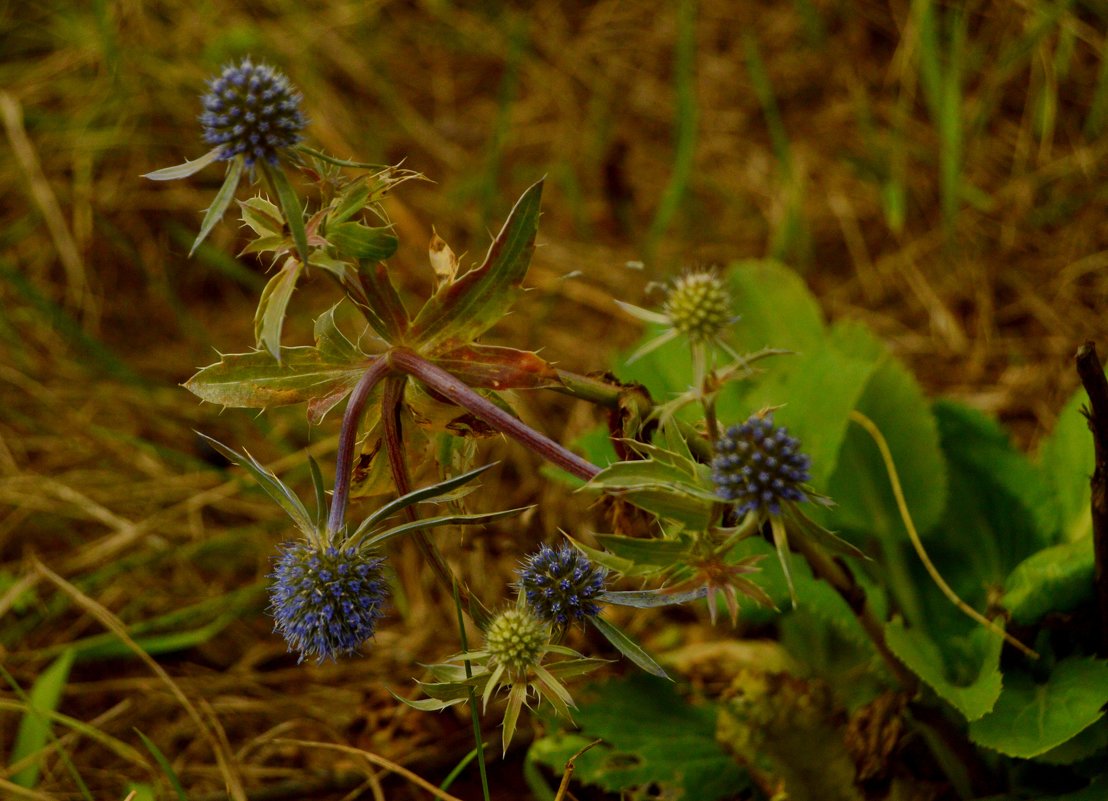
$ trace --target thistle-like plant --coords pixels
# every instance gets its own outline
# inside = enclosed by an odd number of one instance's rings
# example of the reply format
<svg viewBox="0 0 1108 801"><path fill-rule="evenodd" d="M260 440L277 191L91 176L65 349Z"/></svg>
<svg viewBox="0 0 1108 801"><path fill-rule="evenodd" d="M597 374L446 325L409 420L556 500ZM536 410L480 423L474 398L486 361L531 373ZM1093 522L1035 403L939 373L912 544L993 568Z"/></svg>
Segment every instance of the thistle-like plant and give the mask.
<svg viewBox="0 0 1108 801"><path fill-rule="evenodd" d="M426 666L433 680L419 683L421 689L429 698L415 701L396 696L400 700L416 709L437 711L467 701L471 692L480 697L485 708L493 697L502 693L508 695L502 722L502 744L505 753L514 735L522 709L534 702L547 702L562 718L569 719L575 702L562 680L586 674L605 664L605 660L586 657L572 649L555 643L550 625L541 619L522 601L502 611L492 619L484 633L484 643L480 649L455 654L442 663ZM549 656L567 657L553 662L548 661Z"/></svg>

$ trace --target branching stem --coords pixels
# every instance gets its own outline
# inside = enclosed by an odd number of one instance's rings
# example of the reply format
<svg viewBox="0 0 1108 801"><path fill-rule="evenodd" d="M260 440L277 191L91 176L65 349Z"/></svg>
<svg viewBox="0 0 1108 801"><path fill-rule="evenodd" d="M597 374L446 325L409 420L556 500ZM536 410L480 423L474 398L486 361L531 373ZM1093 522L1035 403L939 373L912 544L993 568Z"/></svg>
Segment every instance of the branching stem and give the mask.
<svg viewBox="0 0 1108 801"><path fill-rule="evenodd" d="M344 528L350 488L353 455L359 424L362 418L366 402L379 382L391 370L387 358L378 358L369 367L353 389L345 411L340 431L338 448L336 458L336 470L334 491L330 508L327 527L329 536L336 534Z"/></svg>
<svg viewBox="0 0 1108 801"><path fill-rule="evenodd" d="M386 380L382 402L382 420L385 450L398 495L406 495L413 490L403 443L401 419L404 391L408 379L404 376L394 374ZM442 586L452 593L457 592L477 625L484 630L491 620L491 614L480 600L470 595L468 589L460 584L439 550L423 531L414 531L410 535ZM418 519L413 505L404 508L404 514L411 523Z"/></svg>
<svg viewBox="0 0 1108 801"><path fill-rule="evenodd" d="M471 388L451 374L432 364L414 352L403 348L396 348L388 353L391 363L398 370L414 377L433 391L466 410L498 431L511 437L554 464L581 479L588 481L601 471L598 467L568 450L550 438L536 431L515 417L478 394Z"/></svg>

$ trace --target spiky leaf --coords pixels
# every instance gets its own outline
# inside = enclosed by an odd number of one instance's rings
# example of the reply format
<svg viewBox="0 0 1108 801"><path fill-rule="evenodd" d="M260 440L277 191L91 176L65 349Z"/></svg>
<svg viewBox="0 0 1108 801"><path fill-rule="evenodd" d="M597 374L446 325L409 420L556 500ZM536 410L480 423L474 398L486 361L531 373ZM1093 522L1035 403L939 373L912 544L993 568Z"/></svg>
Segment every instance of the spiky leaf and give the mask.
<svg viewBox="0 0 1108 801"><path fill-rule="evenodd" d="M470 386L497 390L514 389L534 389L561 386L557 371L547 362L533 352L504 347L470 344L455 348L435 358L433 363L461 379Z"/></svg>
<svg viewBox="0 0 1108 801"><path fill-rule="evenodd" d="M483 263L449 284L444 284L427 302L412 323L412 335L425 355L435 354L447 342L465 343L472 342L505 315L513 303L529 267L537 231L543 182L539 181L523 193L493 243Z"/></svg>

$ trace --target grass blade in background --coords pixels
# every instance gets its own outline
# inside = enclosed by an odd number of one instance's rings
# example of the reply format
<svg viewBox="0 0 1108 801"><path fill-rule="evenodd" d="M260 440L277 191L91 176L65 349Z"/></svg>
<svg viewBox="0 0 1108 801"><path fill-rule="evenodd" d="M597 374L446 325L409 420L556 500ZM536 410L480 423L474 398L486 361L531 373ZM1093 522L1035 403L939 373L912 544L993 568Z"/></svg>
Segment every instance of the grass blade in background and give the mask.
<svg viewBox="0 0 1108 801"><path fill-rule="evenodd" d="M676 100L674 161L670 179L662 195L647 235L644 251L649 259L659 242L685 198L694 168L697 128L697 110L695 76L696 50L696 0L682 0L677 11L678 17L674 80L676 91Z"/></svg>
<svg viewBox="0 0 1108 801"><path fill-rule="evenodd" d="M142 732L136 728L134 731L139 737L147 749L153 756L175 791L178 801L188 801L187 797L180 780L169 761L155 743Z"/></svg>
<svg viewBox="0 0 1108 801"><path fill-rule="evenodd" d="M8 764L14 764L43 749L51 735L50 724L46 713L56 711L76 654L72 649L68 649L37 677L28 698L29 710L21 721ZM36 760L12 776L11 781L21 787L32 788L37 784L40 770L40 760Z"/></svg>

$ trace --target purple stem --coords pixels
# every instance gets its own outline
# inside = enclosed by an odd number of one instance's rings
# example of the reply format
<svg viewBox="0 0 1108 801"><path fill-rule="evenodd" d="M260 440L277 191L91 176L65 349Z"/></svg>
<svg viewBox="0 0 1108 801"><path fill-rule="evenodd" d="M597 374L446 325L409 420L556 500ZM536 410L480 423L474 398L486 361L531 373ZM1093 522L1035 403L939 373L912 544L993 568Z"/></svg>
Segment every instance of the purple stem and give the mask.
<svg viewBox="0 0 1108 801"><path fill-rule="evenodd" d="M398 348L389 352L389 359L395 368L416 378L429 388L472 414L495 429L513 438L554 464L587 482L600 472L600 468L569 451L551 439L533 429L481 396L460 380L410 350Z"/></svg>
<svg viewBox="0 0 1108 801"><path fill-rule="evenodd" d="M355 386L348 401L340 430L338 449L336 459L336 472L334 490L327 525L328 533L332 535L338 533L344 526L350 488L352 469L352 458L359 424L367 401L375 386L390 372L391 366L389 359L385 357L378 357L372 363Z"/></svg>

